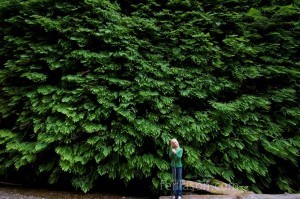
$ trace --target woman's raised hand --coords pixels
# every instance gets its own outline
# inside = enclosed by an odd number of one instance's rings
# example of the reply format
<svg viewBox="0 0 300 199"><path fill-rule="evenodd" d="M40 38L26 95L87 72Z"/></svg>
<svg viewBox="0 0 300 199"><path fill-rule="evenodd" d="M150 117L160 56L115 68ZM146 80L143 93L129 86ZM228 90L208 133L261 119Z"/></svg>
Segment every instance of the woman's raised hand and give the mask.
<svg viewBox="0 0 300 199"><path fill-rule="evenodd" d="M176 149L172 149L172 152L175 154L176 153Z"/></svg>

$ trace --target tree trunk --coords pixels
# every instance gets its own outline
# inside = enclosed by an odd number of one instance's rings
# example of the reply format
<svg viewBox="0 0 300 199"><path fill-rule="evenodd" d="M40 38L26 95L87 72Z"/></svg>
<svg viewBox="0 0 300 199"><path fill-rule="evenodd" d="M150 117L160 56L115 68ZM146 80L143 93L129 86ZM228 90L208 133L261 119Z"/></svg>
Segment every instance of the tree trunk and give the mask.
<svg viewBox="0 0 300 199"><path fill-rule="evenodd" d="M194 189L201 190L209 192L213 194L230 195L235 195L245 193L245 191L240 190L236 189L230 185L229 185L225 183L221 183L219 187L207 184L191 181L186 180L182 180L182 184L186 187L192 188Z"/></svg>
<svg viewBox="0 0 300 199"><path fill-rule="evenodd" d="M260 194L248 193L244 193L246 194L234 195L183 195L182 199L300 199L300 194ZM172 198L172 196L160 196L159 199L168 199Z"/></svg>
<svg viewBox="0 0 300 199"><path fill-rule="evenodd" d="M219 185L215 186L207 184L191 181L186 180L182 180L182 184L186 187L192 188L194 189L206 191L211 193L215 195L185 195L184 194L183 199L300 199L300 193L298 194L256 194L254 193L236 189L232 186L221 181L217 180L214 179L213 182ZM160 196L159 199L169 199L173 196Z"/></svg>

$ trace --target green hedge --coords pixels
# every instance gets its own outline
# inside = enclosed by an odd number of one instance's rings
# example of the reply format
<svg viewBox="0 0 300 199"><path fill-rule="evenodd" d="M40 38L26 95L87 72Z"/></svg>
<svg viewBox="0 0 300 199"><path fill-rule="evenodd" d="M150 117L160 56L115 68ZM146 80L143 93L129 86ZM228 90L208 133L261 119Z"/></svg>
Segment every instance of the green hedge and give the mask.
<svg viewBox="0 0 300 199"><path fill-rule="evenodd" d="M170 139L176 137L184 151L183 161L184 167L183 178L197 180L213 177L227 182L246 186L253 191L293 192L300 191L299 156L300 140L299 75L299 60L299 2L284 0L217 0L213 1L179 0L147 0L143 1L125 0L73 0L69 1L53 0L0 0L0 175L5 176L9 169L31 168L30 177L37 180L40 175L46 175L50 183L55 184L64 176L74 187L86 192L92 189L95 183L105 177L114 180L120 180L125 183L143 180L152 181L152 186L145 188L160 192L160 183L170 182L172 178L167 151ZM30 174L23 172L24 177Z"/></svg>

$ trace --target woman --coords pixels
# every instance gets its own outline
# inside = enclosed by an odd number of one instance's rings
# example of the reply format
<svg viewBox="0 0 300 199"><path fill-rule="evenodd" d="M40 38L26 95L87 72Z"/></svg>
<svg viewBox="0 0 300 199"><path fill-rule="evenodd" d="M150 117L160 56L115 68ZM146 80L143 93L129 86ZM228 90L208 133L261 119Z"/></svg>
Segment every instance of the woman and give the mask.
<svg viewBox="0 0 300 199"><path fill-rule="evenodd" d="M183 151L182 147L181 149L177 140L177 139L174 138L170 140L170 143L171 147L169 151L169 156L171 159L171 163L170 163L173 176L173 178L175 182L173 185L173 191L174 197L173 195L172 199L181 199L182 197L182 164L181 160L183 152Z"/></svg>

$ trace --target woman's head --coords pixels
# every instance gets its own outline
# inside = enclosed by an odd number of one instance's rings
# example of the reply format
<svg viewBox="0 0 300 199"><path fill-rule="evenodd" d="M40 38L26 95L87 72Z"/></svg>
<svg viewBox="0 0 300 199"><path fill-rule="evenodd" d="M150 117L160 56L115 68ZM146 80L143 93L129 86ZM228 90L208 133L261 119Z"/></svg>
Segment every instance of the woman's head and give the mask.
<svg viewBox="0 0 300 199"><path fill-rule="evenodd" d="M178 143L177 139L174 138L170 140L170 144L172 148L176 148L179 147L179 143Z"/></svg>

